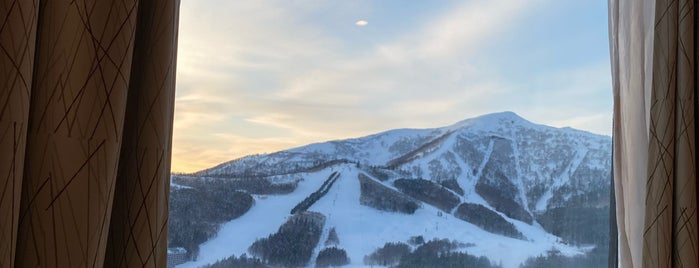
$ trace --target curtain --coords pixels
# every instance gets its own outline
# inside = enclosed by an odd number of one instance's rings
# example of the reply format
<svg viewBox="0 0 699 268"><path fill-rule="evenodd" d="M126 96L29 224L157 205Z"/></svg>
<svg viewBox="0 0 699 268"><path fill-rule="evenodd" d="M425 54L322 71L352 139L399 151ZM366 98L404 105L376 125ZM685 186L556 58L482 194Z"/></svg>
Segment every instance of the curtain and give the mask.
<svg viewBox="0 0 699 268"><path fill-rule="evenodd" d="M9 1L1 0L0 5L0 151L0 267L13 267L17 236L17 228L24 162L27 127L35 50L37 3L32 1Z"/></svg>
<svg viewBox="0 0 699 268"><path fill-rule="evenodd" d="M653 38L652 34L655 0L609 0L610 51L613 81L614 107L613 146L613 165L618 234L618 256L620 267L641 267L641 257L643 229L644 210L646 166L647 162L648 126L649 96L651 91Z"/></svg>
<svg viewBox="0 0 699 268"><path fill-rule="evenodd" d="M176 49L179 1L175 0L56 0L0 0L0 106L0 217L0 267L162 267L166 266L169 170L174 100Z"/></svg>
<svg viewBox="0 0 699 268"><path fill-rule="evenodd" d="M663 0L652 1L610 0L610 37L614 98L614 175L617 215L619 261L620 267L699 267L699 232L697 228L696 135L695 118L697 114L696 59L695 47L697 35L694 25L697 18L693 1L683 0L679 1Z"/></svg>

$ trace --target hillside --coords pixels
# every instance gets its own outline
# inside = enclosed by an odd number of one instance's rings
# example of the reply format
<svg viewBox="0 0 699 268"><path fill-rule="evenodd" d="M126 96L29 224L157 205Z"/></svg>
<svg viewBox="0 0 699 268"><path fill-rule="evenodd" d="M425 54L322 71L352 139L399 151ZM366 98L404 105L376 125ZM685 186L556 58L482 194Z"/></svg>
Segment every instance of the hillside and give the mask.
<svg viewBox="0 0 699 268"><path fill-rule="evenodd" d="M352 265L364 265L365 258L387 243L405 243L418 235L426 241L448 238L460 246L448 247L450 261L464 261L472 256L485 257L495 265L500 264L504 267L517 267L528 259L553 252L558 254L599 259L608 239L608 214L611 166L611 138L568 128L555 128L531 123L510 111L464 120L448 127L429 129L398 129L359 138L318 143L270 154L250 156L228 162L193 174L173 175L174 192L192 188L203 189L213 186L251 195L255 204L240 216L221 225L219 231L199 247L197 260L177 267L197 267L231 256L256 256L248 249L257 241L268 236L273 241L287 232L292 211L297 215L309 213L323 217L321 225L306 223L297 226L321 226L319 241L305 264L312 266L320 252L327 247L324 243L331 229L335 229L339 240L332 252L345 252ZM414 253L425 252L419 244L408 246ZM189 232L185 229L174 230L170 233ZM181 215L171 215L174 221Z"/></svg>

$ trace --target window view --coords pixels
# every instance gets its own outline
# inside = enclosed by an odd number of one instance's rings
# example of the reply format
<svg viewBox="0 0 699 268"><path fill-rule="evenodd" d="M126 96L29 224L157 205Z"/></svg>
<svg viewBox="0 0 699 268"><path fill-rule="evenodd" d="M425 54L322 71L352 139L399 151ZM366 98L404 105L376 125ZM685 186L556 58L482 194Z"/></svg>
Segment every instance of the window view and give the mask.
<svg viewBox="0 0 699 268"><path fill-rule="evenodd" d="M607 25L607 1L508 0L492 1L365 1L241 1L193 0L181 2L176 101L168 237L168 267L176 267L566 267L607 267L609 246L612 98Z"/></svg>

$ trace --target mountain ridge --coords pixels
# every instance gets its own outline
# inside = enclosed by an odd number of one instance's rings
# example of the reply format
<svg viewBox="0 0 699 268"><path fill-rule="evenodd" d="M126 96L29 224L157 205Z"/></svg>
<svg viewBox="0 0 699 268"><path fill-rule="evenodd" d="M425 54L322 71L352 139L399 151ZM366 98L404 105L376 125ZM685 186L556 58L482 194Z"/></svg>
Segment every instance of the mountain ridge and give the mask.
<svg viewBox="0 0 699 268"><path fill-rule="evenodd" d="M596 261L601 261L606 243L608 218L611 165L611 137L568 128L556 128L532 123L512 112L504 112L467 119L441 128L392 130L357 138L316 143L273 153L243 157L191 174L173 175L176 191L187 191L181 185L195 189L225 185L234 191L248 193L254 200L254 205L238 219L229 219L217 236L202 245L201 259L209 261L222 257L244 253L252 243L267 236L284 223L285 215L305 212L318 213L326 218L320 237L324 237L331 228L336 229L354 266L384 243L406 241L413 236L423 236L430 240L452 237L463 244L472 245L467 252L504 263L505 267L516 267L528 258L546 254L551 248L569 255L589 254ZM513 246L529 248L510 260L498 254L503 250L523 250ZM236 236L238 243L221 256L219 247L231 247L225 240ZM428 226L423 229L403 225L407 221ZM237 232L241 227L251 232L242 239ZM313 257L323 248L319 246L313 249ZM351 226L363 226L366 230L357 230ZM373 237L365 242L363 236Z"/></svg>
<svg viewBox="0 0 699 268"><path fill-rule="evenodd" d="M422 144L429 142L436 136L442 135L450 131L454 132L466 128L475 128L484 131L497 132L497 129L492 129L492 126L501 126L503 122L509 121L515 123L520 127L524 126L532 128L539 128L569 132L575 134L589 135L601 139L608 139L611 143L611 137L582 130L566 127L559 128L531 122L511 111L492 113L462 120L448 126L432 128L403 128L393 129L354 138L330 140L323 142L317 142L292 148L270 153L258 154L245 156L218 164L212 167L191 173L195 175L206 175L217 169L224 168L228 165L253 157L263 157L277 154L288 153L308 153L309 149L316 149L313 151L322 151L323 148L315 148L318 147L327 147L331 144L342 144L361 143L366 140L378 138L385 136L397 136L401 137L413 135L420 135L427 136ZM362 163L361 159L350 159L353 157L345 157L346 160L354 160ZM366 164L371 163L376 164L377 161L364 161ZM384 160L383 165L388 164Z"/></svg>

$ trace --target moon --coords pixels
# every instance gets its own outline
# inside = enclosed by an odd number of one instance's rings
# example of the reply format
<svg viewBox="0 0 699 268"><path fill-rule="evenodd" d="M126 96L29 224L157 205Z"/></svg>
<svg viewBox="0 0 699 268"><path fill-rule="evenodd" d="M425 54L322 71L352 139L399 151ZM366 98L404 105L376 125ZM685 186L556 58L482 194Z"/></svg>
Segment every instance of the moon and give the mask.
<svg viewBox="0 0 699 268"><path fill-rule="evenodd" d="M364 26L368 25L368 21L364 20L357 20L355 23L355 25L360 26Z"/></svg>

